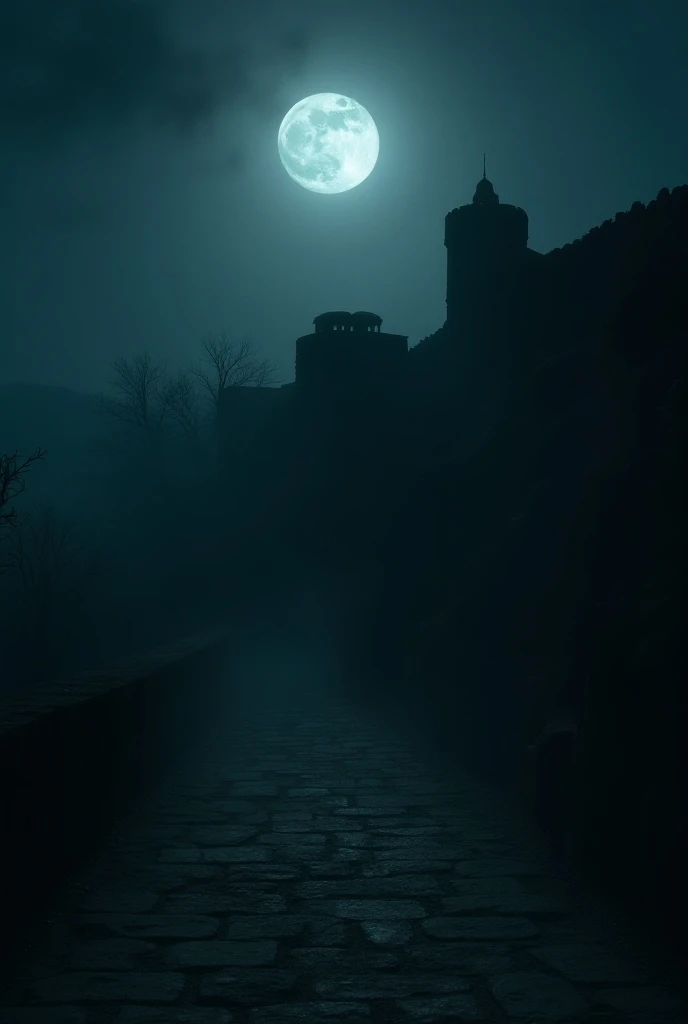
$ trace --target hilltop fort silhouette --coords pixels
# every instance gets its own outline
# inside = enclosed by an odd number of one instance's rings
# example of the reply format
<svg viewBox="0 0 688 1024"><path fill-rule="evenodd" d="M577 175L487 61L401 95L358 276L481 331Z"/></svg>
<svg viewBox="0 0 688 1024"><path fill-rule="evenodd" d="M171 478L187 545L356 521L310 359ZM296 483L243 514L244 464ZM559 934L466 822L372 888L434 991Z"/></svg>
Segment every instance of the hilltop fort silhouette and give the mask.
<svg viewBox="0 0 688 1024"><path fill-rule="evenodd" d="M663 190L646 206L638 202L565 247L541 255L528 247L528 214L502 202L484 174L471 201L446 215L447 278L445 323L409 350L406 337L385 333L375 312L325 312L315 317L313 332L296 339L295 381L280 388L228 388L220 400L218 437L228 534L243 574L259 595L312 574L338 602L345 670L354 685L391 694L388 706L411 708L464 762L502 779L519 779L522 751L558 716L576 723L582 737L569 796L547 792L557 820L595 873L636 901L641 873L647 914L679 937L687 908L676 895L688 849L685 741L685 675L686 365L688 330L688 185Z"/></svg>
<svg viewBox="0 0 688 1024"><path fill-rule="evenodd" d="M406 337L383 332L381 317L374 313L334 311L315 316L314 331L295 340L295 381L282 387L230 388L222 396L219 419L220 458L225 471L230 464L235 507L242 491L254 510L264 503L287 514L289 492L295 496L302 520L304 493L298 493L297 479L307 490L337 467L343 487L345 462L356 463L358 471L383 481L382 462L417 473L419 467L468 457L483 449L513 407L516 381L539 371L539 390L556 403L587 375L592 379L600 358L611 353L631 364L651 345L660 348L686 319L686 268L688 264L688 185L663 190L646 206L639 202L572 243L543 254L528 248L528 215L522 208L502 202L484 172L470 202L446 214L444 242L447 250L446 321L437 331L409 350Z"/></svg>

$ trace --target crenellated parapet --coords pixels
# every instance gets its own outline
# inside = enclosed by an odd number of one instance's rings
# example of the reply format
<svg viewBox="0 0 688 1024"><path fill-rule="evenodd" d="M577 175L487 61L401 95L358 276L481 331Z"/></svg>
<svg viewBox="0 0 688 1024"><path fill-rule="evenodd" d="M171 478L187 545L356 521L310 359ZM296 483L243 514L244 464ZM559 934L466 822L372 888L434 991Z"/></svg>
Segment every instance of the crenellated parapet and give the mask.
<svg viewBox="0 0 688 1024"><path fill-rule="evenodd" d="M646 205L638 201L634 202L629 210L617 212L615 216L592 228L582 237L546 253L547 262L563 269L576 262L594 258L598 255L609 256L613 251L621 257L629 243L635 247L643 246L648 242L654 243L652 248L666 246L667 241L682 235L685 240L688 221L688 185L682 185L670 190L666 187L661 189L656 198Z"/></svg>
<svg viewBox="0 0 688 1024"><path fill-rule="evenodd" d="M534 328L577 340L583 337L603 336L618 349L640 356L647 347L688 328L688 185L672 189L663 188L648 205L637 202L569 244L551 251L542 258L539 282L529 299L528 317Z"/></svg>

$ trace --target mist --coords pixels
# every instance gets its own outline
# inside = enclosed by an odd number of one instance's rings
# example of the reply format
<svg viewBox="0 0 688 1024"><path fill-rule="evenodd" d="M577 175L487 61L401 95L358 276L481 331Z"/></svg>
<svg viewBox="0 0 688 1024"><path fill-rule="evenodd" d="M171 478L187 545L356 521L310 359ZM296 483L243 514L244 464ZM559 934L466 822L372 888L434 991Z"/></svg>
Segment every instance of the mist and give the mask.
<svg viewBox="0 0 688 1024"><path fill-rule="evenodd" d="M11 0L0 12L0 744L2 851L0 1024L50 1020L80 1024L324 1020L587 1020L660 1024L685 1017L686 893L682 880L688 852L685 668L688 201L686 9L674 0L589 2L376 3L229 6L212 0ZM376 122L380 156L356 186L332 195L300 187L357 159L345 110L313 111L289 152L311 177L287 174L277 150L278 125L299 101L327 91L356 100Z"/></svg>

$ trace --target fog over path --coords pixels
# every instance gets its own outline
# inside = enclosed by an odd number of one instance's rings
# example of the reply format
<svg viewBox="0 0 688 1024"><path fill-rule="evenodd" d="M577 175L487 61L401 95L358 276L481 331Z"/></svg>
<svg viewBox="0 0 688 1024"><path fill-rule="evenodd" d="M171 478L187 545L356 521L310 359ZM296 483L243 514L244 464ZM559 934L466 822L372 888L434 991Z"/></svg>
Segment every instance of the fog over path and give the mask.
<svg viewBox="0 0 688 1024"><path fill-rule="evenodd" d="M0 1024L275 1024L296 1021L360 1024L364 1022L583 1021L599 1024L677 1024L686 1017L670 983L642 961L551 872L538 839L505 812L499 798L468 777L446 769L408 735L326 681L299 694L283 685L248 686L200 750L136 811L94 865L71 882L31 938L3 992Z"/></svg>

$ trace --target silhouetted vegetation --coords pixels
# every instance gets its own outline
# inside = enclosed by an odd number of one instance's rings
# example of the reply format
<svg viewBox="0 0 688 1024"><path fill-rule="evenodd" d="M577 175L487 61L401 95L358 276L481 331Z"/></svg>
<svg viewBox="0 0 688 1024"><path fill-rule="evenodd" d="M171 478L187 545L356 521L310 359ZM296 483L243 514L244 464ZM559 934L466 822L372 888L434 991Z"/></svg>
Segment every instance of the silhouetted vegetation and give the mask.
<svg viewBox="0 0 688 1024"><path fill-rule="evenodd" d="M8 541L8 532L16 531L20 524L21 520L14 501L25 489L26 483L26 475L34 463L44 458L45 453L42 449L38 449L22 460L17 450L13 454L0 453L0 546ZM9 555L0 553L0 572L4 572L14 564L11 551Z"/></svg>
<svg viewBox="0 0 688 1024"><path fill-rule="evenodd" d="M4 572L0 594L3 689L33 684L178 637L180 632L218 618L237 586L222 569L239 540L232 533L232 522L222 517L217 503L216 440L217 399L223 388L261 386L274 379L274 371L248 338L235 342L222 335L202 340L199 359L186 370L173 373L146 352L116 359L112 366L107 391L83 409L61 444L51 448L54 475L46 485L25 491L26 474L45 454L41 448L23 459L18 452L0 456L0 569ZM39 419L40 388L25 393L25 402L35 402ZM47 433L59 424L46 420Z"/></svg>

